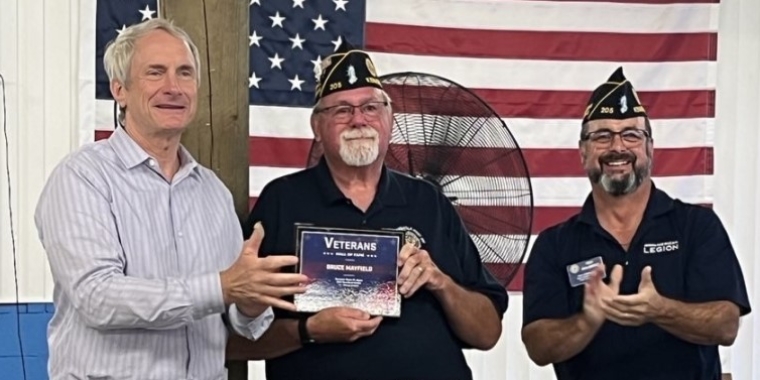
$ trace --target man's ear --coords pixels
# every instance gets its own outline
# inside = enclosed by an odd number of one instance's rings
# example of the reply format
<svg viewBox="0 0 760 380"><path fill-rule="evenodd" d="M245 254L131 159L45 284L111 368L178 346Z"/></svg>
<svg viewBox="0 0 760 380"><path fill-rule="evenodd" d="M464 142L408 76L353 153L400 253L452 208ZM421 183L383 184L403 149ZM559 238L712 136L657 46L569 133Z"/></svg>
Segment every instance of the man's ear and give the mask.
<svg viewBox="0 0 760 380"><path fill-rule="evenodd" d="M315 119L319 116L312 114L310 119L310 123L314 138L316 142L321 142L321 136L319 132L317 120Z"/></svg>
<svg viewBox="0 0 760 380"><path fill-rule="evenodd" d="M120 82L116 80L112 80L110 84L110 90L114 100L118 103L120 108L124 108L126 105L126 89L124 85Z"/></svg>

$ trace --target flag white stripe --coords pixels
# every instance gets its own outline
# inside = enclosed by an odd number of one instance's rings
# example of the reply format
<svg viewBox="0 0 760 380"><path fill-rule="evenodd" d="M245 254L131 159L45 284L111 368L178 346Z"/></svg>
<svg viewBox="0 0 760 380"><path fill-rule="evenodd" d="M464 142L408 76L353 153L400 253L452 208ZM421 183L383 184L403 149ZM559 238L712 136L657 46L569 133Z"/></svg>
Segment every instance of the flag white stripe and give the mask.
<svg viewBox="0 0 760 380"><path fill-rule="evenodd" d="M487 206L494 205L523 205L527 203L525 196L528 192L526 188L515 188L504 191L495 189L503 187L504 183L497 183L495 177L489 177L469 176L465 177L451 176L444 176L440 183L449 183L443 190L447 195L459 198L458 203L465 205ZM584 202L591 188L589 181L586 177L554 177L542 178L531 178L531 184L533 192L534 206L579 206ZM713 175L692 175L690 176L658 177L654 179L656 185L672 195L688 202L701 203L708 203L712 201ZM468 199L464 197L479 195L482 199ZM507 179L505 181L516 182L522 179Z"/></svg>
<svg viewBox="0 0 760 380"><path fill-rule="evenodd" d="M572 119L547 119L503 118L521 148L526 149L542 148L549 149L573 149L577 147L580 130L580 121ZM304 108L265 106L251 106L249 110L249 136L280 138L294 138L309 139L313 137L309 122L310 109ZM715 120L711 118L695 118L693 119L657 119L652 121L656 149L711 146L715 145L713 140ZM97 130L113 130L113 110L111 101L97 100Z"/></svg>
<svg viewBox="0 0 760 380"><path fill-rule="evenodd" d="M113 100L95 99L95 106L96 109L95 114L95 131L104 131L113 130L115 126L114 109L115 101Z"/></svg>
<svg viewBox="0 0 760 380"><path fill-rule="evenodd" d="M557 177L553 178L531 178L531 184L533 191L534 206L549 206L570 207L582 205L590 190L589 180L584 177ZM699 203L712 203L714 191L714 180L712 175L693 175L690 176L654 177L655 184L673 197L678 198L686 202ZM257 166L249 167L249 196L254 197L258 196L264 186L275 178L295 172L303 169ZM450 184L447 191L458 192L469 189L492 189L492 177L481 177L473 176L464 178ZM506 197L518 195L526 189L512 190L510 194L503 194L496 200L462 201L459 203L468 204L493 205L504 204Z"/></svg>
<svg viewBox="0 0 760 380"><path fill-rule="evenodd" d="M637 33L650 33L654 30L662 33L718 32L718 4L645 4L562 1L504 1L462 0L447 2L444 7L438 0L383 0L367 2L367 21L371 22L451 28L502 30L590 32Z"/></svg>

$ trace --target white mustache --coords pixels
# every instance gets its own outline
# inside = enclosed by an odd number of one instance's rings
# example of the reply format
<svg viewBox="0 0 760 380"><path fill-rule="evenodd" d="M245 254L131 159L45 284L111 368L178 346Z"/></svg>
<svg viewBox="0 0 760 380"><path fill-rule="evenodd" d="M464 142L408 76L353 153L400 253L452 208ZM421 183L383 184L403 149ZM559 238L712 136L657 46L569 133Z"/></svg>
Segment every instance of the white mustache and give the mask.
<svg viewBox="0 0 760 380"><path fill-rule="evenodd" d="M367 138L375 138L379 135L374 129L368 128L363 128L361 129L354 129L345 131L341 136L342 140L347 140Z"/></svg>

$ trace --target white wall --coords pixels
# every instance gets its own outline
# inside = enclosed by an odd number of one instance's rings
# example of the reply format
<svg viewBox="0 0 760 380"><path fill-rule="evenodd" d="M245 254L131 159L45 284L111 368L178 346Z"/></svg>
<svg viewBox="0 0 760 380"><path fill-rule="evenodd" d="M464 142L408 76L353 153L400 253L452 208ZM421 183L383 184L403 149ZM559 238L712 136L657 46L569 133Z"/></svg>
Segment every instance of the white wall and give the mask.
<svg viewBox="0 0 760 380"><path fill-rule="evenodd" d="M0 72L5 78L7 101L7 124L12 202L8 203L8 183L5 173L5 141L0 141L0 302L14 302L13 259L8 211L12 206L19 274L19 290L22 302L49 302L51 298L51 283L46 261L38 241L32 218L35 204L47 174L62 157L92 134L95 107L91 96L80 96L80 87L94 94L93 79L85 74L92 71L94 52L82 52L80 60L79 34L83 29L95 27L88 20L94 20L94 0L0 0ZM757 193L760 188L760 130L760 0L724 0L721 6L720 21L717 119L715 153L715 176L716 190L714 206L728 227L743 265L754 306L760 304L760 262L754 255L760 248L760 204ZM539 368L528 361L519 336L521 301L519 294L513 294L504 324L504 335L498 346L489 352L467 352L478 379L552 379L551 367ZM756 312L743 320L739 337L726 365L735 374L734 379L760 379L760 364L755 364L752 359L760 356L760 314ZM251 363L251 379L263 379L262 363Z"/></svg>
<svg viewBox="0 0 760 380"><path fill-rule="evenodd" d="M760 155L758 151L760 147L760 0L722 0L721 7L720 27L718 43L718 60L721 64L718 73L718 87L716 103L715 176L716 186L714 207L728 229L743 268L754 312L742 320L738 338L731 350L729 366L734 379L760 379L760 321L760 261L757 257L760 252Z"/></svg>
<svg viewBox="0 0 760 380"><path fill-rule="evenodd" d="M78 144L78 109L80 105L78 88L80 11L78 1L58 0L54 1L32 0L0 0L0 72L6 80L8 152L10 158L6 161L5 140L1 144L0 155L0 243L0 302L15 301L10 211L12 211L20 295L24 302L50 302L52 289L47 263L37 237L32 215L40 191L49 172L61 158ZM10 164L11 201L9 205L6 163Z"/></svg>

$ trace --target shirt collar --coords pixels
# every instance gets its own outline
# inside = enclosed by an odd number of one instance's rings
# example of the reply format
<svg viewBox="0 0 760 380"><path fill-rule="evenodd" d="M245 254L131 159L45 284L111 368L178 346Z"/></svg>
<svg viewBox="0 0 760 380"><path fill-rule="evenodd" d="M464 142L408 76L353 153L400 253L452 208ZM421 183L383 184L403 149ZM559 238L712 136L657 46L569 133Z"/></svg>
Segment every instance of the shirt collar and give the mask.
<svg viewBox="0 0 760 380"><path fill-rule="evenodd" d="M109 142L116 155L121 161L127 169L131 169L139 165L144 164L149 160L153 158L141 147L137 143L125 130L123 127L117 127L108 139ZM178 172L189 171L194 171L197 167L197 162L185 147L181 145L179 146L180 166Z"/></svg>
<svg viewBox="0 0 760 380"><path fill-rule="evenodd" d="M389 169L383 165L375 199L385 206L402 206L406 204L406 198L397 177L399 174ZM340 201L345 201L346 197L334 182L325 158L323 155L320 159L315 168L316 181L320 192L325 203L330 204Z"/></svg>
<svg viewBox="0 0 760 380"><path fill-rule="evenodd" d="M674 200L663 191L655 187L654 181L651 181L651 189L644 215L643 220L649 220L655 218L672 210ZM590 193L584 202L577 222L581 222L593 225L599 225L594 204L593 198Z"/></svg>

